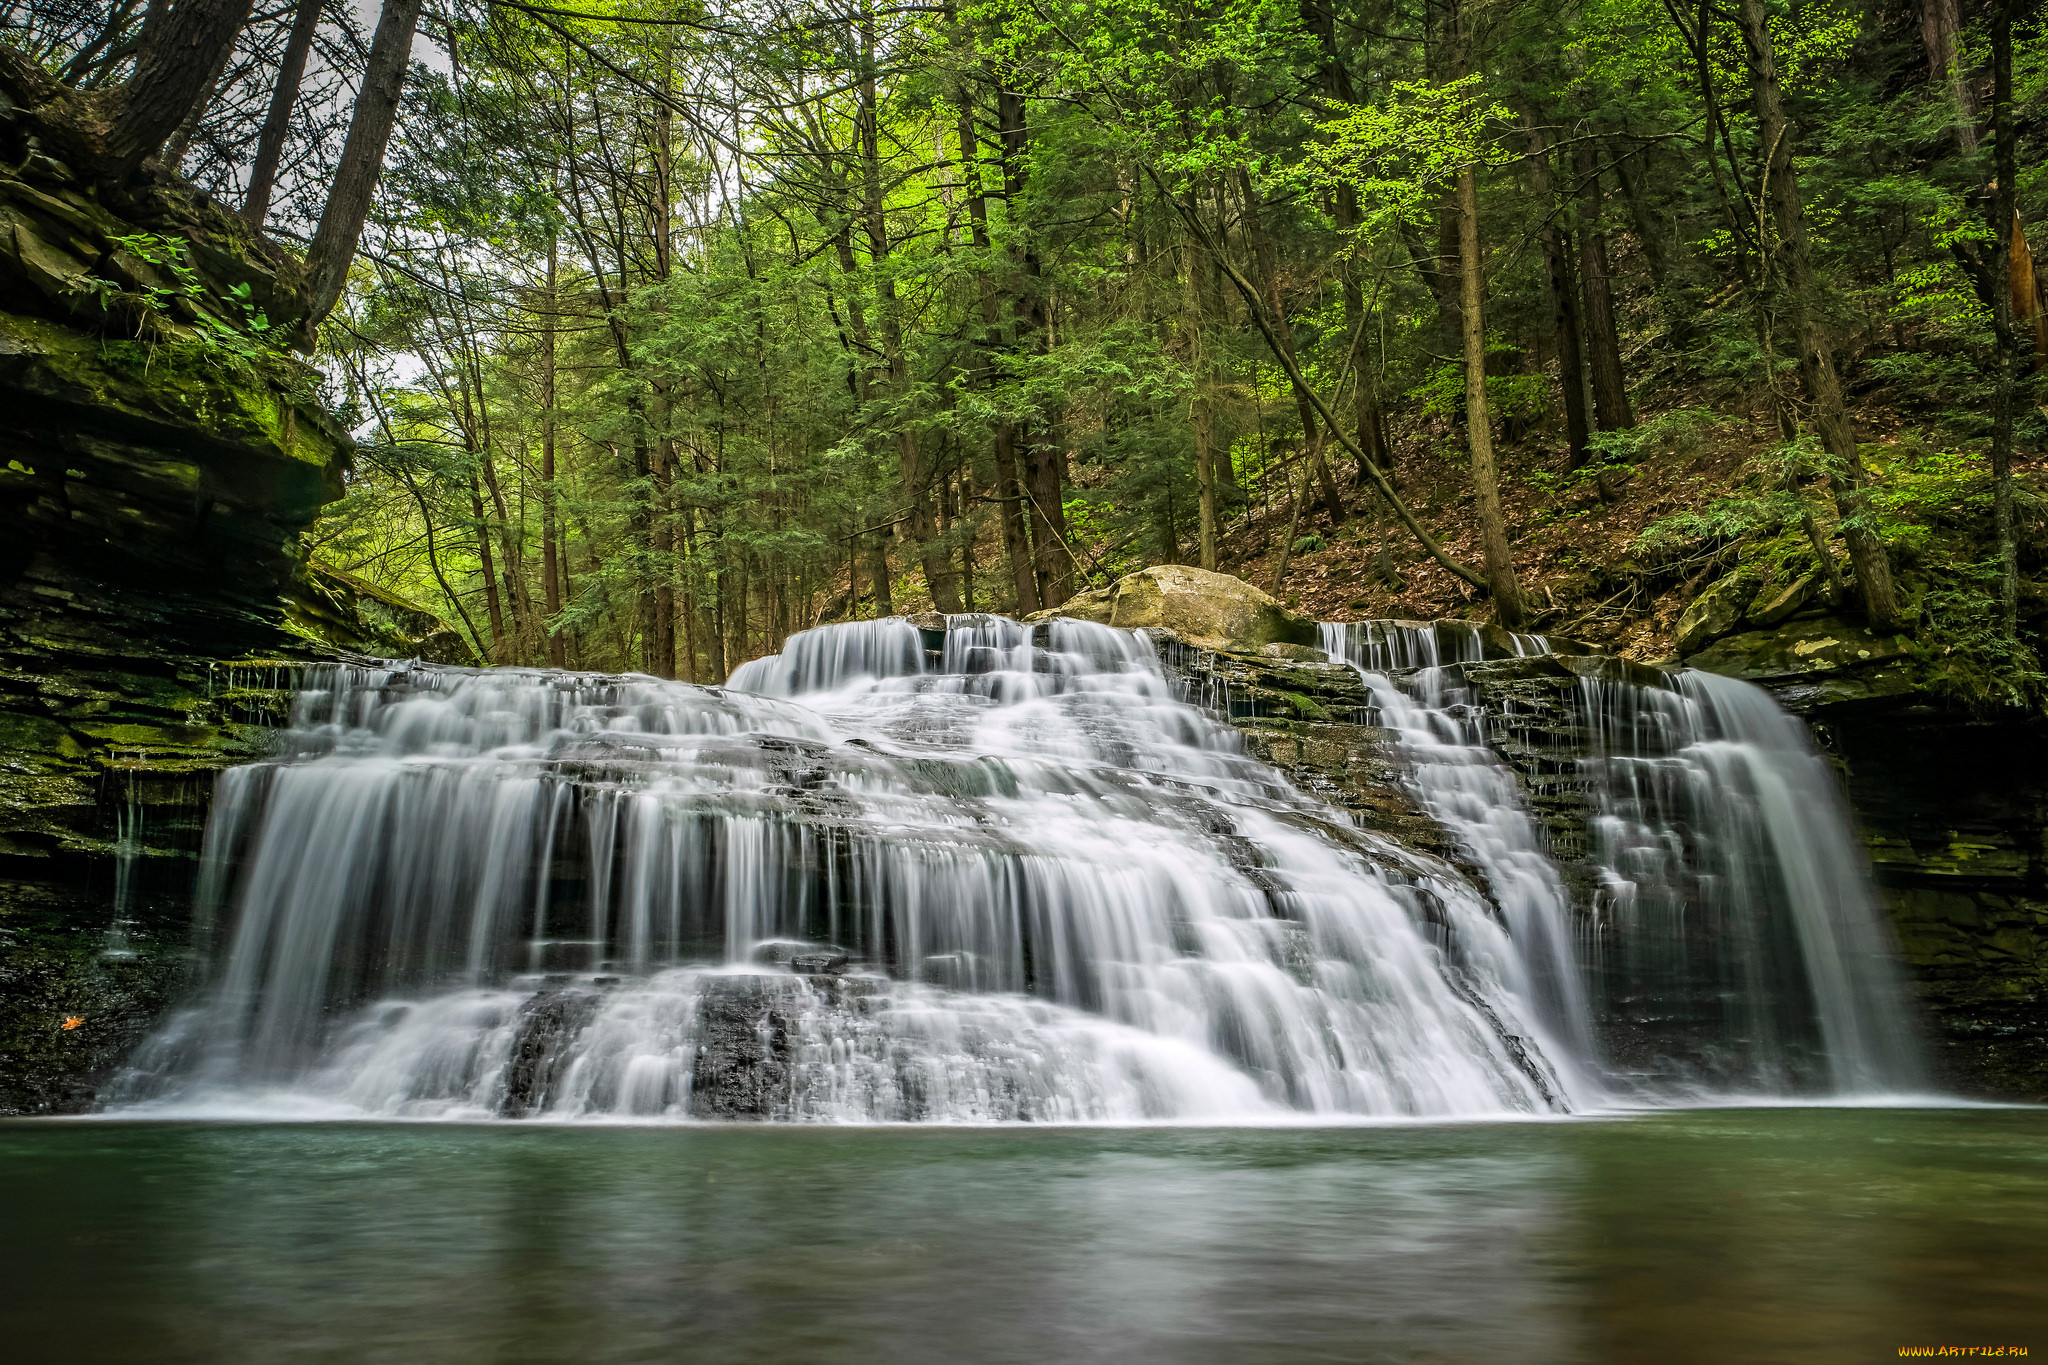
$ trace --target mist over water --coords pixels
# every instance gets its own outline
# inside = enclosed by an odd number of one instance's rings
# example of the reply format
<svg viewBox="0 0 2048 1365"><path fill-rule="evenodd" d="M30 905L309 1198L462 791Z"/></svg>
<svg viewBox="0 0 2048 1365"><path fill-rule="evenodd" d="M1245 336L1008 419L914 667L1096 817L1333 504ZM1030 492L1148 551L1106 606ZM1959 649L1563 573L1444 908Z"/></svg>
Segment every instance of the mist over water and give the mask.
<svg viewBox="0 0 2048 1365"><path fill-rule="evenodd" d="M1417 804L1451 831L1480 878L1367 831L1246 755L1240 734L1181 700L1144 637L1081 622L952 617L943 633L895 619L819 628L712 689L645 678L405 665L311 670L277 756L223 775L200 886L208 980L110 1093L113 1111L409 1117L1133 1122L1546 1115L1704 1093L1863 1095L1917 1085L1916 1050L1846 814L1796 726L1754 688L1684 674L1673 690L1583 691L1602 738L1585 775L1598 800L1602 895L1591 916L1574 904L1538 823L1448 666L1484 652L1479 636L1387 624L1325 630L1333 654L1359 665ZM1646 1070L1612 1056L1605 1013L1645 983L1682 1001L1734 1001L1708 1021L1716 1053Z"/></svg>

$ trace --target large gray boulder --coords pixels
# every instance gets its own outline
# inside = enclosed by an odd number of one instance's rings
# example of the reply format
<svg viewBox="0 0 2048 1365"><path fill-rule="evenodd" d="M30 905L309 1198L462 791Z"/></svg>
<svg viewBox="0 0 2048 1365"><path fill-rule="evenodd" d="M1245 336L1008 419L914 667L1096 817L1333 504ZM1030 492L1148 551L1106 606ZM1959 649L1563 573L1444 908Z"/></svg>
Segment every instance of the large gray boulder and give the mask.
<svg viewBox="0 0 2048 1365"><path fill-rule="evenodd" d="M1272 644L1316 647L1320 638L1317 622L1289 610L1273 597L1236 577L1179 565L1160 565L1128 575L1109 587L1081 594L1059 607L1035 614L1032 621L1060 617L1088 620L1123 629L1163 629L1198 647L1241 653L1255 653Z"/></svg>

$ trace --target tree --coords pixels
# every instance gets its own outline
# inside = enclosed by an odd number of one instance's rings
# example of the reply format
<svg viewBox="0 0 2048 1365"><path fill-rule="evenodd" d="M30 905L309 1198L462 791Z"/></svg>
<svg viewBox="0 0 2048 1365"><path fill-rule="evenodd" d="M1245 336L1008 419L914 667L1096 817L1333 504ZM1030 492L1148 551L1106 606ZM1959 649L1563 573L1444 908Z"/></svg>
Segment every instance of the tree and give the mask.
<svg viewBox="0 0 2048 1365"><path fill-rule="evenodd" d="M306 256L310 306L305 326L309 336L338 301L357 248L398 109L414 35L423 0L385 0L345 142L326 203Z"/></svg>
<svg viewBox="0 0 2048 1365"><path fill-rule="evenodd" d="M1777 294L1797 345L1799 368L1820 443L1830 460L1829 475L1844 516L1843 531L1865 612L1876 629L1897 630L1904 624L1887 552L1874 526L1861 457L1844 403L1840 376L1822 312L1822 287L1811 260L1803 199L1794 159L1796 135L1783 106L1775 51L1762 0L1740 0L1738 16L1750 66L1752 96L1765 153L1761 173L1782 281Z"/></svg>

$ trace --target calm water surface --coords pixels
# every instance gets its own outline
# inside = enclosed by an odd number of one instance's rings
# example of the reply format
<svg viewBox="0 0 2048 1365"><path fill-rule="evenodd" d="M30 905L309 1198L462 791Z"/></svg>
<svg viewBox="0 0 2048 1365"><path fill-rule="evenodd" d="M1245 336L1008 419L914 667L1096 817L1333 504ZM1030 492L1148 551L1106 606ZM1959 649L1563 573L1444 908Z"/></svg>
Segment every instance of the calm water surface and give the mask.
<svg viewBox="0 0 2048 1365"><path fill-rule="evenodd" d="M1187 1361L1839 1362L1897 1360L1900 1345L2023 1344L2048 1357L2048 1110L1755 1110L1581 1122L1385 1128L1249 1130L598 1128L423 1125L0 1124L0 1339L10 1360L41 1362L355 1362L424 1365L526 1362Z"/></svg>

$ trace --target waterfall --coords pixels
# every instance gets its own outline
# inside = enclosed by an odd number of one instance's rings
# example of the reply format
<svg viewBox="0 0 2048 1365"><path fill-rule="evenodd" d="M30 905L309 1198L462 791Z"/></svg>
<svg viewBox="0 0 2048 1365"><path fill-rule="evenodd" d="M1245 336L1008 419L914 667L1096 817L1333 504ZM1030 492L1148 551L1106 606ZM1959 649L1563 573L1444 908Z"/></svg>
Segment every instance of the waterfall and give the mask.
<svg viewBox="0 0 2048 1365"><path fill-rule="evenodd" d="M1697 1058L1703 1084L1745 1077L1751 1086L1778 1092L1885 1093L1924 1089L1929 1083L1866 856L1856 838L1842 794L1801 725L1752 684L1687 669L1662 688L1585 678L1578 696L1592 739L1585 761L1598 804L1590 825L1599 872L1598 912L1607 927L1610 957L1600 974L1613 1011L1654 1015L1650 1030L1667 1055L1683 1050Z"/></svg>
<svg viewBox="0 0 2048 1365"><path fill-rule="evenodd" d="M1359 669L1402 759L1404 780L1422 808L1452 833L1482 873L1530 970L1531 993L1553 1034L1570 1041L1600 1089L1636 1100L1734 1093L1866 1095L1920 1091L1928 1082L1875 889L1839 790L1801 725L1755 685L1695 671L1579 676L1563 694L1564 723L1585 737L1576 784L1585 793L1591 896L1574 898L1548 839L1500 748L1516 741L1514 719L1476 704L1466 666L1549 653L1543 637L1483 632L1464 623L1371 622L1322 627L1325 650Z"/></svg>
<svg viewBox="0 0 2048 1365"><path fill-rule="evenodd" d="M941 630L894 618L805 631L716 689L641 677L398 663L309 669L274 757L223 774L207 838L196 923L209 961L198 996L139 1052L106 1101L120 1112L839 1121L1128 1121L1538 1114L1714 1093L1856 1093L1910 1088L1921 1080L1865 868L1828 774L1798 725L1753 687L1688 672L1656 685L1573 674L1541 638L1441 622L1324 627L1325 646L1360 670L1402 782L1463 852L1465 871L1365 830L1247 754L1240 734L1183 699L1146 636L1081 622L952 616ZM1587 739L1574 778L1588 805L1584 877L1556 847L1501 752L1514 727L1474 684L1487 667L1539 668Z"/></svg>
<svg viewBox="0 0 2048 1365"><path fill-rule="evenodd" d="M206 857L216 962L201 996L141 1051L110 1102L129 1109L450 1117L757 1117L800 1120L1242 1120L1304 1115L1430 1116L1565 1112L1593 1101L1553 965L1518 942L1518 929L1452 867L1362 830L1246 755L1240 734L1178 699L1147 639L1096 625L965 616L941 632L890 620L805 631L719 689L642 678L402 664L312 669L276 756L223 776Z"/></svg>
<svg viewBox="0 0 2048 1365"><path fill-rule="evenodd" d="M1450 832L1480 868L1517 949L1526 987L1554 1034L1568 1041L1572 1058L1582 1061L1595 1055L1570 897L1510 770L1487 745L1486 716L1462 695L1444 665L1484 659L1487 647L1478 627L1460 623L1375 622L1322 625L1322 642L1327 654L1357 667L1374 700L1381 724L1393 737L1405 780L1422 809ZM1542 637L1517 635L1505 639L1518 658L1548 652Z"/></svg>

